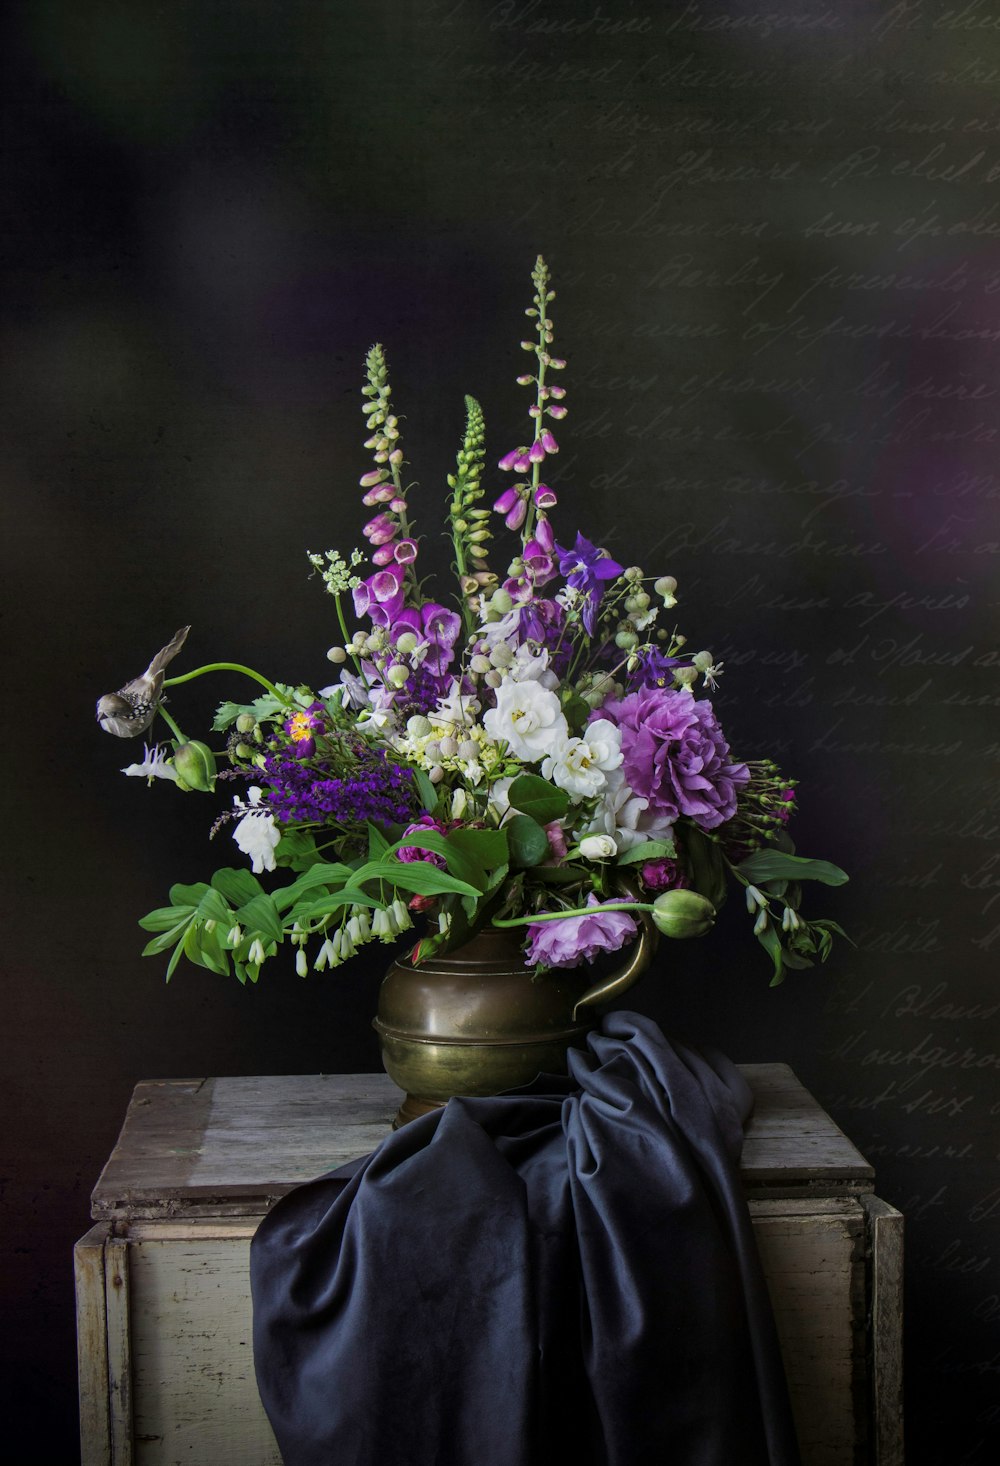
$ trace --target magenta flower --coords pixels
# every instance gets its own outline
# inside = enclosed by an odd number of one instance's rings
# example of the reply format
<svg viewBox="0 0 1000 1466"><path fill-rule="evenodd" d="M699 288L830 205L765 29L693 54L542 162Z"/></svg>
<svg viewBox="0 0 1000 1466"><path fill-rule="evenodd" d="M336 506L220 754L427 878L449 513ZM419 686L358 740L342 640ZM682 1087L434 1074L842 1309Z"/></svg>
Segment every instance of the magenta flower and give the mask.
<svg viewBox="0 0 1000 1466"><path fill-rule="evenodd" d="M565 418L568 410L564 405L552 405L546 409L550 416L557 419Z"/></svg>
<svg viewBox="0 0 1000 1466"><path fill-rule="evenodd" d="M547 553L551 554L555 547L554 537L550 522L545 515L541 514L538 519L535 531L535 537L543 550Z"/></svg>
<svg viewBox="0 0 1000 1466"><path fill-rule="evenodd" d="M384 481L387 476L385 469L380 468L369 471L362 475L359 481L360 486L367 489L380 484Z"/></svg>
<svg viewBox="0 0 1000 1466"><path fill-rule="evenodd" d="M540 509L546 509L554 507L557 503L557 497L554 491L546 484L540 483L535 490L534 499L536 506Z"/></svg>
<svg viewBox="0 0 1000 1466"><path fill-rule="evenodd" d="M396 562L404 565L414 562L417 556L417 544L411 539L404 539L397 542L393 547L393 555Z"/></svg>
<svg viewBox="0 0 1000 1466"><path fill-rule="evenodd" d="M507 528L513 530L519 529L524 522L527 514L527 502L519 495L514 505L505 516L504 523Z"/></svg>
<svg viewBox="0 0 1000 1466"><path fill-rule="evenodd" d="M493 507L496 512L506 514L515 506L519 498L519 494L518 490L515 486L511 486L500 494L494 503Z"/></svg>
<svg viewBox="0 0 1000 1466"><path fill-rule="evenodd" d="M636 922L625 912L599 912L528 925L527 965L540 965L550 968L570 968L591 960L602 952L612 952L618 950L637 935ZM598 905L597 898L591 893L587 905Z"/></svg>
<svg viewBox="0 0 1000 1466"><path fill-rule="evenodd" d="M529 450L523 447L518 447L505 455L499 462L500 469L505 471L526 472L530 464Z"/></svg>
<svg viewBox="0 0 1000 1466"><path fill-rule="evenodd" d="M675 860L665 857L643 863L640 869L641 880L646 889L652 892L659 892L669 889L686 888L688 884L687 877Z"/></svg>
<svg viewBox="0 0 1000 1466"><path fill-rule="evenodd" d="M553 454L559 451L558 444L552 432L548 429L544 429L541 434L539 440L544 454Z"/></svg>
<svg viewBox="0 0 1000 1466"><path fill-rule="evenodd" d="M635 794L648 800L648 814L672 821L684 815L704 830L712 830L732 818L736 811L737 791L750 781L747 765L734 762L710 701L696 701L689 689L644 687L617 702L606 702L598 715L614 722L622 730L623 775Z"/></svg>
<svg viewBox="0 0 1000 1466"><path fill-rule="evenodd" d="M446 860L438 853L426 850L418 846L403 846L396 853L398 859L405 863L425 861L440 868L446 868ZM403 836L421 834L432 830L444 835L445 827L426 812L404 830Z"/></svg>
<svg viewBox="0 0 1000 1466"><path fill-rule="evenodd" d="M379 567L384 567L391 564L396 560L395 547L389 544L384 544L375 550L371 558L374 564Z"/></svg>
<svg viewBox="0 0 1000 1466"><path fill-rule="evenodd" d="M383 482L368 491L362 498L362 503L367 507L372 507L381 503L387 503L395 496L395 490L392 484Z"/></svg>
<svg viewBox="0 0 1000 1466"><path fill-rule="evenodd" d="M394 539L399 530L399 523L386 513L381 513L368 522L363 529L363 534L376 546L383 545Z"/></svg>
<svg viewBox="0 0 1000 1466"><path fill-rule="evenodd" d="M537 535L525 543L522 553L522 559L533 587L539 588L548 583L556 573L555 559L545 549Z"/></svg>
<svg viewBox="0 0 1000 1466"><path fill-rule="evenodd" d="M536 439L531 446L529 450L529 458L530 462L535 463L543 461L546 453L546 449L541 439Z"/></svg>
<svg viewBox="0 0 1000 1466"><path fill-rule="evenodd" d="M375 625L388 626L392 624L403 607L403 571L388 567L379 571L353 589L354 609L359 617L367 615Z"/></svg>

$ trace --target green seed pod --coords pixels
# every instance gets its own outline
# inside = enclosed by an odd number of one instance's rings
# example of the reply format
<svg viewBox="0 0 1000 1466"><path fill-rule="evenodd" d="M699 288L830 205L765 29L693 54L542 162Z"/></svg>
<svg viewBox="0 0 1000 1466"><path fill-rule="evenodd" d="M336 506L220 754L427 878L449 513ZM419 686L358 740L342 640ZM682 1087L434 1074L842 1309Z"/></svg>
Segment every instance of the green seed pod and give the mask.
<svg viewBox="0 0 1000 1466"><path fill-rule="evenodd" d="M195 741L179 746L175 753L172 762L177 773L179 784L186 789L210 792L214 789L216 773L216 762L213 752L202 742Z"/></svg>
<svg viewBox="0 0 1000 1466"><path fill-rule="evenodd" d="M661 893L653 903L652 919L660 933L675 939L692 938L706 934L714 924L716 913L714 905L704 897L689 889L674 889Z"/></svg>
<svg viewBox="0 0 1000 1466"><path fill-rule="evenodd" d="M257 721L253 714L243 713L236 720L235 726L237 731L241 734L245 735L253 732Z"/></svg>

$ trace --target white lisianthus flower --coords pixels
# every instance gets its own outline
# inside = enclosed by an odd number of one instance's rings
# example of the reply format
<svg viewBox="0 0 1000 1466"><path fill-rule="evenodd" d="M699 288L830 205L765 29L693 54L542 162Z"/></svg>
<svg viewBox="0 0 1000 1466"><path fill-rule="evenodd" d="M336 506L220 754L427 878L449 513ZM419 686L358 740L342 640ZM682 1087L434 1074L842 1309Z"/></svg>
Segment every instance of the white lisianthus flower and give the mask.
<svg viewBox="0 0 1000 1466"><path fill-rule="evenodd" d="M671 839L673 832L673 823L663 817L648 813L649 801L644 797L635 795L619 768L607 774L607 787L593 818L585 833L606 834L615 839L619 850L628 850L645 841Z"/></svg>
<svg viewBox="0 0 1000 1466"><path fill-rule="evenodd" d="M173 766L167 762L167 754L162 751L162 745L157 744L151 749L148 745L144 745L144 757L142 763L134 763L121 770L128 777L145 777L150 782L156 777L176 782L177 774Z"/></svg>
<svg viewBox="0 0 1000 1466"><path fill-rule="evenodd" d="M504 681L496 691L496 707L487 711L483 719L487 732L494 741L505 741L516 757L529 762L539 762L568 740L568 727L556 694L533 680L524 682Z"/></svg>
<svg viewBox="0 0 1000 1466"><path fill-rule="evenodd" d="M618 851L617 843L612 836L605 834L601 835L590 835L581 840L579 848L580 853L583 858L593 860L609 859L616 855Z"/></svg>
<svg viewBox="0 0 1000 1466"><path fill-rule="evenodd" d="M588 725L583 738L570 738L562 748L558 749L542 764L542 775L578 799L598 795L607 787L608 775L619 767L623 760L620 729L605 718Z"/></svg>
<svg viewBox="0 0 1000 1466"><path fill-rule="evenodd" d="M274 850L281 838L273 817L269 811L255 809L261 802L262 792L259 787L253 786L248 790L249 806L238 796L234 796L234 803L238 809L247 811L234 829L233 838L239 849L251 858L253 874L259 874L276 869Z"/></svg>

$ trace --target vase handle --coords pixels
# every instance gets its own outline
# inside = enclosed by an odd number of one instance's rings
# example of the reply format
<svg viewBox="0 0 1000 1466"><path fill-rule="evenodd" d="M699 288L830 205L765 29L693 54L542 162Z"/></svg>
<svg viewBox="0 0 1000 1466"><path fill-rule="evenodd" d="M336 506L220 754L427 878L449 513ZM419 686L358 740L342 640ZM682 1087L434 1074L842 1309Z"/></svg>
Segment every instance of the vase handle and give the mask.
<svg viewBox="0 0 1000 1466"><path fill-rule="evenodd" d="M636 912L635 917L639 930L638 938L630 951L629 958L616 972L587 990L576 1003L573 1010L573 1019L577 1021L581 1009L616 998L633 985L643 974L649 965L658 946L659 934L648 912ZM634 886L620 877L617 883L619 892L624 899L638 901L640 897Z"/></svg>

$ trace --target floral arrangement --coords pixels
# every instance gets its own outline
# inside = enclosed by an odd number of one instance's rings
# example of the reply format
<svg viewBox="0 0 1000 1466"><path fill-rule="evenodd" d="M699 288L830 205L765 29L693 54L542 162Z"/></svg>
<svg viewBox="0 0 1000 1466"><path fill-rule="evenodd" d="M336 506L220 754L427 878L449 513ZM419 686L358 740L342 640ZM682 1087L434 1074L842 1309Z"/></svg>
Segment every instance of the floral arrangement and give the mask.
<svg viewBox="0 0 1000 1466"><path fill-rule="evenodd" d="M300 974L337 967L370 941L394 942L423 912L428 930L412 949L414 963L458 946L487 925L522 929L526 968L573 967L634 941L641 910L669 937L697 936L708 930L731 882L743 889L754 935L773 961L773 982L828 955L837 923L800 914L803 881L840 885L846 874L828 862L797 857L788 831L797 788L770 760L734 756L709 697L722 670L707 650L692 654L670 615L677 603L677 580L621 564L577 530L568 535L552 520L559 496L550 482L566 407L562 359L554 354L549 272L541 257L534 268L527 369L516 381L530 393L526 439L499 458L502 487L486 490L484 419L478 402L467 396L465 433L448 486L447 518L457 583L453 595L434 599L417 576L420 543L383 347L368 352L363 407L373 465L360 477L369 550L308 555L334 603L340 639L327 653L337 680L317 690L276 683L237 663L213 663L168 679L165 667L181 651L189 628L182 628L140 677L97 703L100 725L120 737L142 735L162 716L172 735L123 772L182 789L230 794L210 833L227 831L251 867L220 868L208 883L173 886L169 905L144 917L149 954L169 953L168 979L180 958L255 983L264 964L287 940ZM246 703L224 702L214 718L215 745L185 737L165 705L165 689L217 670L244 672L261 690ZM503 578L489 567L500 526L514 538Z"/></svg>

